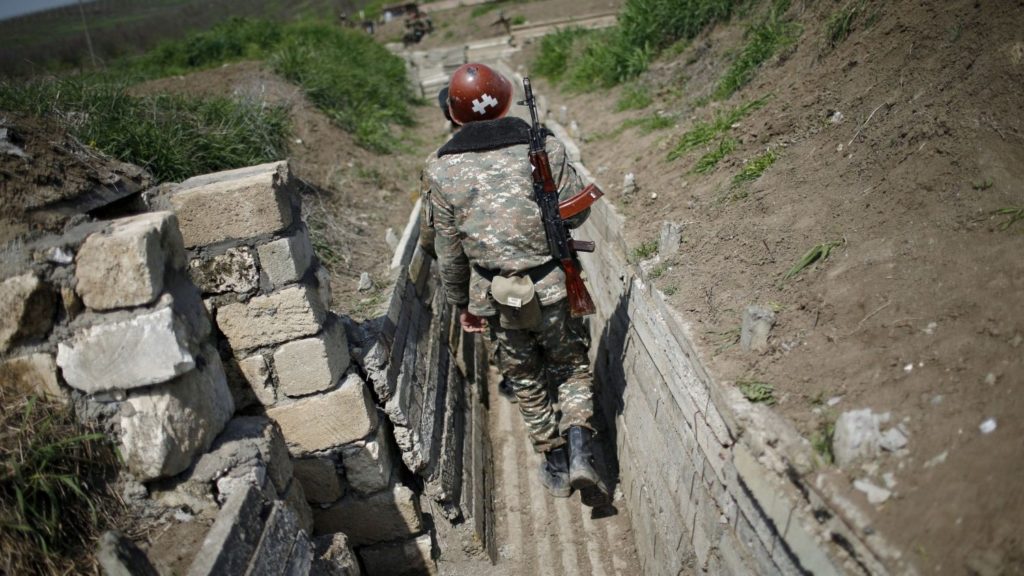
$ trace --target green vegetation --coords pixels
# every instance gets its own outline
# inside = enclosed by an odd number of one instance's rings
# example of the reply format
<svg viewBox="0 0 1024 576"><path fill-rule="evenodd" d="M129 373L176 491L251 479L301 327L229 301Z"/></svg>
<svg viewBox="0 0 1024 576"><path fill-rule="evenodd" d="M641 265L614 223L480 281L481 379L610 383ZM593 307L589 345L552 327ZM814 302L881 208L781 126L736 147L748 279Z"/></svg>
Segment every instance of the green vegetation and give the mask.
<svg viewBox="0 0 1024 576"><path fill-rule="evenodd" d="M761 381L741 379L737 381L737 385L740 391L747 400L753 403L762 403L770 406L775 404L774 389L773 385Z"/></svg>
<svg viewBox="0 0 1024 576"><path fill-rule="evenodd" d="M711 172L717 165L720 161L734 150L739 143L734 139L726 137L721 140L718 146L700 158L693 169L695 173L705 174Z"/></svg>
<svg viewBox="0 0 1024 576"><path fill-rule="evenodd" d="M793 278L806 268L815 262L825 260L835 248L841 246L845 241L839 240L818 244L811 248L783 277L784 280Z"/></svg>
<svg viewBox="0 0 1024 576"><path fill-rule="evenodd" d="M641 243L638 247L635 248L631 254L631 262L636 263L648 259L657 253L658 247L658 240L655 239Z"/></svg>
<svg viewBox="0 0 1024 576"><path fill-rule="evenodd" d="M993 180L986 178L980 180L972 182L972 188L975 190L982 191L990 188L994 185Z"/></svg>
<svg viewBox="0 0 1024 576"><path fill-rule="evenodd" d="M628 110L636 110L643 109L651 105L652 98L649 92L645 87L633 84L625 88L616 104L616 111L620 112Z"/></svg>
<svg viewBox="0 0 1024 576"><path fill-rule="evenodd" d="M833 49L845 40L852 32L856 21L864 12L866 5L866 0L861 0L849 3L832 14L827 22L826 27L825 42L829 50Z"/></svg>
<svg viewBox="0 0 1024 576"><path fill-rule="evenodd" d="M619 25L606 30L577 34L562 39L569 47L541 44L538 61L549 59L548 50L559 48L567 57L560 77L551 77L553 81L566 80L571 89L584 91L613 86L635 77L645 70L654 56L681 40L691 39L709 24L728 19L737 0L627 0L619 16Z"/></svg>
<svg viewBox="0 0 1024 576"><path fill-rule="evenodd" d="M525 24L527 21L526 17L522 15L516 15L511 18L510 24L513 26L519 26Z"/></svg>
<svg viewBox="0 0 1024 576"><path fill-rule="evenodd" d="M667 272L670 266L667 262L661 262L652 269L649 273L649 278L656 279L662 276L666 272Z"/></svg>
<svg viewBox="0 0 1024 576"><path fill-rule="evenodd" d="M993 214L1007 217L1007 219L998 226L999 230L1007 230L1018 221L1024 220L1024 207L1006 207L994 211Z"/></svg>
<svg viewBox="0 0 1024 576"><path fill-rule="evenodd" d="M539 76L545 77L555 82L561 81L565 75L573 52L573 46L577 38L587 35L587 31L577 27L560 29L553 33L547 35L542 38L536 59L533 61L532 71Z"/></svg>
<svg viewBox="0 0 1024 576"><path fill-rule="evenodd" d="M741 335L741 330L740 326L735 328L718 332L712 332L713 336L712 337L716 344L713 355L719 354L739 343Z"/></svg>
<svg viewBox="0 0 1024 576"><path fill-rule="evenodd" d="M831 465L834 461L834 455L832 446L835 432L835 425L834 418L830 418L820 424L818 429L811 434L810 440L812 447L826 465Z"/></svg>
<svg viewBox="0 0 1024 576"><path fill-rule="evenodd" d="M688 131L681 136L675 147L670 151L667 158L671 161L677 159L686 153L710 142L717 137L731 129L732 125L747 116L751 112L760 108L766 103L769 97L767 96L739 106L727 111L717 113L713 120L706 122L698 122Z"/></svg>
<svg viewBox="0 0 1024 576"><path fill-rule="evenodd" d="M473 8L470 14L472 19L485 15L494 10L507 7L511 5L523 3L528 0L498 0L500 1L490 2L478 5Z"/></svg>
<svg viewBox="0 0 1024 576"><path fill-rule="evenodd" d="M782 16L789 5L789 0L776 0L765 19L749 28L747 32L748 41L728 70L719 82L712 96L715 100L723 100L728 98L752 79L760 65L776 54L781 49L795 42L800 30L798 25L782 20Z"/></svg>
<svg viewBox="0 0 1024 576"><path fill-rule="evenodd" d="M89 553L98 534L107 524L107 516L114 510L113 499L106 491L106 481L116 476L117 458L113 448L103 435L77 423L72 413L61 402L50 402L15 392L5 386L0 386L0 480L0 557L4 558L2 565L11 574L48 573L52 574L79 573L87 570Z"/></svg>
<svg viewBox="0 0 1024 576"><path fill-rule="evenodd" d="M590 138L592 140L602 140L615 138L622 134L626 129L637 128L641 134L648 134L655 131L670 128L676 125L677 118L673 115L652 114L647 116L625 120L619 126L611 131L593 134Z"/></svg>
<svg viewBox="0 0 1024 576"><path fill-rule="evenodd" d="M778 156L773 150L769 149L763 153L748 161L740 172L734 176L732 182L734 186L747 182L755 180L761 176L763 172L777 160Z"/></svg>
<svg viewBox="0 0 1024 576"><path fill-rule="evenodd" d="M0 81L0 109L23 111L40 116L56 116L68 119L69 129L76 138L116 158L143 166L161 180L181 180L193 175L278 160L287 156L288 111L284 108L222 98L198 99L170 96L135 97L128 94L126 86L91 76L83 75L62 80L46 79L24 82Z"/></svg>

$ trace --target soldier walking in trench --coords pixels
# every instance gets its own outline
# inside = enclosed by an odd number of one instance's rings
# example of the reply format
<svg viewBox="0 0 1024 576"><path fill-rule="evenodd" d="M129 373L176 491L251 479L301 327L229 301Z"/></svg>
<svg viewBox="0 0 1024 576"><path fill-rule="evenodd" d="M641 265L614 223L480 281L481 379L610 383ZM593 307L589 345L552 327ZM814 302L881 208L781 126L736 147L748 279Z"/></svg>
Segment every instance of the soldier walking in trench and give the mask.
<svg viewBox="0 0 1024 576"><path fill-rule="evenodd" d="M569 497L574 488L581 491L582 502L592 506L602 504L605 488L593 466L592 444L593 382L588 359L589 337L582 319L572 317L567 303L564 271L549 250L539 207L535 200L528 152L530 125L520 119L506 116L515 93L508 79L483 64L461 66L450 79L448 94L449 115L462 128L425 163L427 220L437 234L434 243L448 303L459 308L462 328L469 333L491 330L501 353L504 376L511 382L533 446L544 458L540 471L542 483L554 497ZM560 198L570 198L582 189L582 183L559 141L551 136L544 141ZM556 385L560 413L555 411L548 389L548 377ZM589 213L589 208L568 222L570 227L581 225Z"/></svg>

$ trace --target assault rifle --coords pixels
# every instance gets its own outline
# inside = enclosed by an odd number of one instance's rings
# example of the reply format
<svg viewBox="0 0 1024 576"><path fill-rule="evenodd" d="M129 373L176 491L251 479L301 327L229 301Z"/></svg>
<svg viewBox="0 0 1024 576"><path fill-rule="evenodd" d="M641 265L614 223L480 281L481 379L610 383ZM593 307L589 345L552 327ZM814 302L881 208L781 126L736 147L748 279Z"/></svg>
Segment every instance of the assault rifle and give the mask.
<svg viewBox="0 0 1024 576"><path fill-rule="evenodd" d="M529 159L532 166L534 197L541 210L543 223L551 255L559 262L565 274L567 295L572 316L576 317L593 314L596 308L581 276L582 269L577 258L577 252L592 252L595 248L594 242L573 240L564 219L580 213L604 194L592 183L582 191L560 205L557 186L552 175L549 158L545 149L545 132L541 126L529 78L523 78L525 98L523 103L530 109L531 118Z"/></svg>

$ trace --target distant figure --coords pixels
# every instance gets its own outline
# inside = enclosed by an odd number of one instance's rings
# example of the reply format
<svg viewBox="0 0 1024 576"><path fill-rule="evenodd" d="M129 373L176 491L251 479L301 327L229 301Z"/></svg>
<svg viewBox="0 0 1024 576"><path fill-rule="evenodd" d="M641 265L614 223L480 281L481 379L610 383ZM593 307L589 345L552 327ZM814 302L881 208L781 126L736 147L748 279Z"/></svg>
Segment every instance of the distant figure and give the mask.
<svg viewBox="0 0 1024 576"><path fill-rule="evenodd" d="M506 17L503 10L499 11L499 16L497 20L490 25L492 26L496 26L500 25L504 28L506 35L511 35L511 20Z"/></svg>

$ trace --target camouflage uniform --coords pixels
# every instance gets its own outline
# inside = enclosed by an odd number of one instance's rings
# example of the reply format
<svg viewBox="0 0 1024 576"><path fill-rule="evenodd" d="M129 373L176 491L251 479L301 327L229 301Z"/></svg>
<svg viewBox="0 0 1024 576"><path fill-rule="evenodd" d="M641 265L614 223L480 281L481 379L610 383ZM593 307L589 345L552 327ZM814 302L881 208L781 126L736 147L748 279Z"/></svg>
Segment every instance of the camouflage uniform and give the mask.
<svg viewBox="0 0 1024 576"><path fill-rule="evenodd" d="M501 352L504 375L511 380L535 450L542 452L566 443L561 435L571 426L592 428L589 422L593 412L588 333L581 319L569 316L564 274L559 266L553 265L541 219L540 210L533 198L533 187L526 143L485 150L450 153L443 148L427 162L424 174L429 202L426 216L436 232L434 244L441 267L441 277L450 304L465 308L477 316L487 317ZM531 271L541 308L541 325L531 330L512 330L499 326L487 274L520 275ZM582 182L565 154L563 145L552 137L546 143L552 169L562 199L572 196L582 189ZM465 134L468 128L487 128L476 124L503 123L510 126L523 121L512 118L469 124L455 138ZM547 379L556 387L562 417L554 411ZM569 223L576 227L588 216L588 210Z"/></svg>

